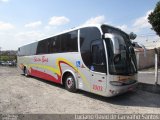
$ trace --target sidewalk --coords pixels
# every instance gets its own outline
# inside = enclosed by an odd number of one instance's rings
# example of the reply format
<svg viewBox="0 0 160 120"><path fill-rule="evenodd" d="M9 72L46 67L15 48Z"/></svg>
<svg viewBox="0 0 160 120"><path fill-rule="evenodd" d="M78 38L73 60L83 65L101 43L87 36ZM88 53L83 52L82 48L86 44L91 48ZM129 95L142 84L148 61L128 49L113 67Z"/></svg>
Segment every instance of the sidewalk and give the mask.
<svg viewBox="0 0 160 120"><path fill-rule="evenodd" d="M152 68L148 69L142 70L138 72L138 78L139 84L138 85L138 89L154 93L156 93L160 94L160 69L158 72L158 85L155 85L155 72L154 68Z"/></svg>

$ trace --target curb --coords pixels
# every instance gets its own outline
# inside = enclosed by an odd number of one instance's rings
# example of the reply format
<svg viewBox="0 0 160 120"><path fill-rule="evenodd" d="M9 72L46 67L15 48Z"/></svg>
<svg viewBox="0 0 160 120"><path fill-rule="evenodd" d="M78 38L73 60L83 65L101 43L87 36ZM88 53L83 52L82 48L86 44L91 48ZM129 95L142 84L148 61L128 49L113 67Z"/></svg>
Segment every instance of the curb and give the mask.
<svg viewBox="0 0 160 120"><path fill-rule="evenodd" d="M140 90L149 92L153 93L160 94L160 85L156 85L143 83L138 83L137 88L137 89L141 89Z"/></svg>

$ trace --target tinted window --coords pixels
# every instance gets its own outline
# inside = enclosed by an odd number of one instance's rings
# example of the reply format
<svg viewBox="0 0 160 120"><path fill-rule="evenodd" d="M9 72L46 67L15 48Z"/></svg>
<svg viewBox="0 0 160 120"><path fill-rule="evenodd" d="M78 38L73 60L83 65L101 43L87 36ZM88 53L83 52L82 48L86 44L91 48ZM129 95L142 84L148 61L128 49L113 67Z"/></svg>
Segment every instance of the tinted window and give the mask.
<svg viewBox="0 0 160 120"><path fill-rule="evenodd" d="M77 52L78 50L78 43L77 45L78 37L78 33L77 31L73 31L68 33L67 33L53 37L39 42L38 45L37 50L37 54L44 54L53 53L68 52Z"/></svg>
<svg viewBox="0 0 160 120"><path fill-rule="evenodd" d="M37 42L31 44L18 48L18 56L26 56L35 55L36 53L37 46Z"/></svg>
<svg viewBox="0 0 160 120"><path fill-rule="evenodd" d="M49 39L47 39L45 40L39 41L38 43L37 50L37 54L45 54L49 53L49 46L50 42L49 44Z"/></svg>
<svg viewBox="0 0 160 120"><path fill-rule="evenodd" d="M32 43L30 46L30 55L36 55L37 45L37 41L36 43Z"/></svg>
<svg viewBox="0 0 160 120"><path fill-rule="evenodd" d="M18 55L22 56L27 55L44 54L56 53L65 52L78 52L78 32L77 30L75 31L70 32L60 35L50 38L34 43L33 43L29 45L27 45L23 47L19 48Z"/></svg>
<svg viewBox="0 0 160 120"><path fill-rule="evenodd" d="M18 48L18 56L22 56L22 47L20 48Z"/></svg>
<svg viewBox="0 0 160 120"><path fill-rule="evenodd" d="M91 49L91 42L93 41L101 38L101 35L99 29L95 27L90 27L86 28L80 29L80 46L81 54L84 64L89 68L91 68L92 64L92 60Z"/></svg>
<svg viewBox="0 0 160 120"><path fill-rule="evenodd" d="M56 36L58 37L52 37L50 40L50 42L49 53L56 53L61 52L61 43L60 36Z"/></svg>
<svg viewBox="0 0 160 120"><path fill-rule="evenodd" d="M28 46L25 46L25 55L28 56L30 55L30 50L31 46L30 45L26 45Z"/></svg>
<svg viewBox="0 0 160 120"><path fill-rule="evenodd" d="M73 32L66 33L62 35L61 36L61 51L64 52L77 52L78 50L78 44L77 43L78 39L77 35L78 37L78 32L76 31L71 31Z"/></svg>
<svg viewBox="0 0 160 120"><path fill-rule="evenodd" d="M106 73L106 60L104 47L102 39L99 39L94 41L91 43L92 61L92 68L91 66L92 70L99 72L103 72Z"/></svg>

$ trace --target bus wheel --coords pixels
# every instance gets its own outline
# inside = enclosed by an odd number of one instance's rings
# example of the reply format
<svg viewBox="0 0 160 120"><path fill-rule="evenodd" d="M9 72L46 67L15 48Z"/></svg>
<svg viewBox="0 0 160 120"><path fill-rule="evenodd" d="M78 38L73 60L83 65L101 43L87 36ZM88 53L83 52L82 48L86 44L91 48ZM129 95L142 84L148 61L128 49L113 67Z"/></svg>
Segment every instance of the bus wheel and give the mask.
<svg viewBox="0 0 160 120"><path fill-rule="evenodd" d="M65 87L68 91L72 92L76 92L76 87L75 80L73 76L69 74L69 75L66 76L65 83Z"/></svg>
<svg viewBox="0 0 160 120"><path fill-rule="evenodd" d="M26 67L25 66L23 71L25 76L28 77L29 76L28 71Z"/></svg>

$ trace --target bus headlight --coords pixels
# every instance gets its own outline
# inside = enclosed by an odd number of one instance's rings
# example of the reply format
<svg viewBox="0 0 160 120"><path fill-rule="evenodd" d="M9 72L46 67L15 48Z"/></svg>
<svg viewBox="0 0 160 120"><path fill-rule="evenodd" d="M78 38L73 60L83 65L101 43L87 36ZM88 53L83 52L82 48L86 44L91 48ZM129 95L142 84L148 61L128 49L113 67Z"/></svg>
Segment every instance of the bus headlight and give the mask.
<svg viewBox="0 0 160 120"><path fill-rule="evenodd" d="M124 84L122 82L116 81L110 81L110 84L116 86L122 86Z"/></svg>

